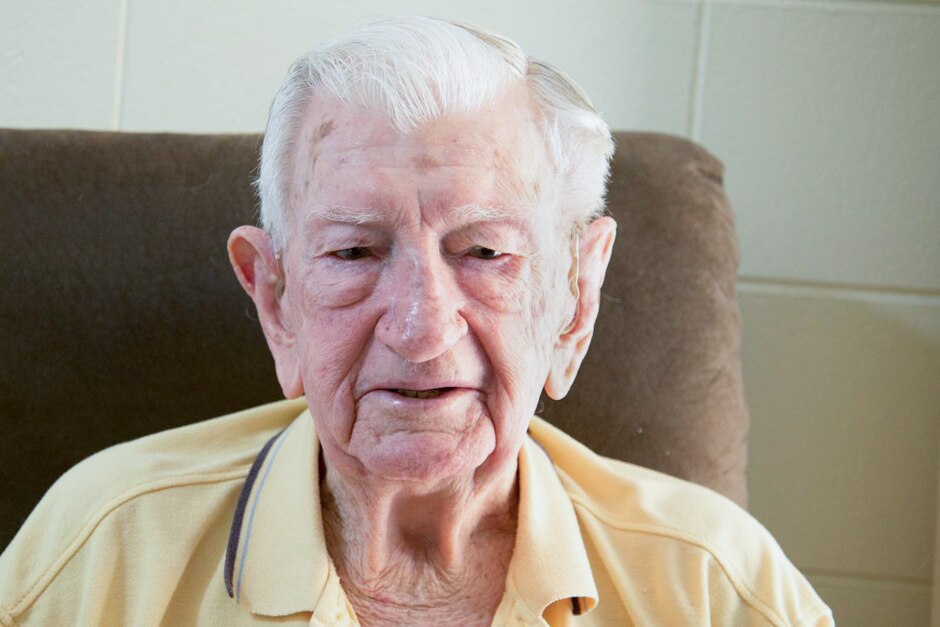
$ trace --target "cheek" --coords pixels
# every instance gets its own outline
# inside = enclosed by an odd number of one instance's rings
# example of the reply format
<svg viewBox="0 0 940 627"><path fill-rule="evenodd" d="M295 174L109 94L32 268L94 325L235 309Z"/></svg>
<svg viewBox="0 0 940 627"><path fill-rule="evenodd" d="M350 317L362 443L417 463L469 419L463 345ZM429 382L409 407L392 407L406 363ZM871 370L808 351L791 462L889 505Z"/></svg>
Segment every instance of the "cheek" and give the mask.
<svg viewBox="0 0 940 627"><path fill-rule="evenodd" d="M378 262L367 261L362 263L344 264L335 264L327 261L313 265L304 271L296 287L301 296L301 307L305 316L309 317L325 310L351 306L365 299L373 292L380 277L380 267Z"/></svg>
<svg viewBox="0 0 940 627"><path fill-rule="evenodd" d="M335 383L342 379L356 359L357 352L355 338L357 325L351 324L348 315L342 323L330 320L335 316L328 314L309 318L304 322L301 333L297 334L296 340L301 361L304 368L304 375L317 389L329 386L335 387Z"/></svg>
<svg viewBox="0 0 940 627"><path fill-rule="evenodd" d="M492 464L506 463L517 454L531 417L536 413L540 393L547 377L548 362L545 351L542 347L544 336L538 328L538 323L527 309L511 315L494 315L479 322L480 343L492 368L492 386L486 396L487 411L492 420L496 438L496 448L491 458ZM543 335L541 342L538 335Z"/></svg>
<svg viewBox="0 0 940 627"><path fill-rule="evenodd" d="M532 310L535 304L537 287L541 282L532 265L520 258L510 258L504 261L465 260L457 270L458 279L462 290L471 300L498 314L516 314Z"/></svg>
<svg viewBox="0 0 940 627"><path fill-rule="evenodd" d="M502 349L507 375L513 378L518 389L523 390L520 394L532 396L524 400L535 404L547 376L553 350L558 337L560 308L564 306L564 284L556 282L560 279L552 268L538 268L539 272L534 272L531 284L524 292L520 309L511 316L512 322L503 326L505 331L500 334Z"/></svg>
<svg viewBox="0 0 940 627"><path fill-rule="evenodd" d="M316 419L319 429L325 432L330 439L340 443L347 441L354 424L355 408L354 389L362 358L371 337L372 325L367 317L359 312L342 309L318 308L306 315L295 338L307 400Z"/></svg>
<svg viewBox="0 0 940 627"><path fill-rule="evenodd" d="M552 351L556 338L553 318L545 308L546 299L544 290L520 290L523 295L520 299L522 306L509 314L489 310L477 320L475 326L483 348L492 364L496 388L494 400L502 406L498 412L508 411L523 414L522 419L527 419L536 405L548 371Z"/></svg>

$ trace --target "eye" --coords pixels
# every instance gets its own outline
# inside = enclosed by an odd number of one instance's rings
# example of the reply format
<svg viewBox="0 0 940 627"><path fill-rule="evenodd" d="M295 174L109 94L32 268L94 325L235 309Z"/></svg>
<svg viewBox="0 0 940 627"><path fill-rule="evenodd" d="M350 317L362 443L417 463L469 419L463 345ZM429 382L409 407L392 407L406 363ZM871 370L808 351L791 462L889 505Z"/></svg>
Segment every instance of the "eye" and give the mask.
<svg viewBox="0 0 940 627"><path fill-rule="evenodd" d="M344 260L354 261L368 257L372 255L371 249L366 247L354 247L338 250L331 253L334 256Z"/></svg>
<svg viewBox="0 0 940 627"><path fill-rule="evenodd" d="M473 246L468 251L469 255L476 258L486 260L492 260L501 257L504 253L482 246Z"/></svg>

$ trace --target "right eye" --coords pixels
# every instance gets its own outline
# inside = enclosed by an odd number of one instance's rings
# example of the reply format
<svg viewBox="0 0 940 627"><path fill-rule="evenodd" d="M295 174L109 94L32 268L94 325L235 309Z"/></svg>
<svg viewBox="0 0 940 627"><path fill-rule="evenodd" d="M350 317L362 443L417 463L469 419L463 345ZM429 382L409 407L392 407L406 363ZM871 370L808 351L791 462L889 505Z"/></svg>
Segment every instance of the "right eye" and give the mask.
<svg viewBox="0 0 940 627"><path fill-rule="evenodd" d="M502 257L505 253L486 247L477 245L469 249L468 254L472 257L484 260L493 260Z"/></svg>
<svg viewBox="0 0 940 627"><path fill-rule="evenodd" d="M354 247L338 250L331 253L334 256L344 260L354 261L368 257L372 255L372 251L366 247Z"/></svg>

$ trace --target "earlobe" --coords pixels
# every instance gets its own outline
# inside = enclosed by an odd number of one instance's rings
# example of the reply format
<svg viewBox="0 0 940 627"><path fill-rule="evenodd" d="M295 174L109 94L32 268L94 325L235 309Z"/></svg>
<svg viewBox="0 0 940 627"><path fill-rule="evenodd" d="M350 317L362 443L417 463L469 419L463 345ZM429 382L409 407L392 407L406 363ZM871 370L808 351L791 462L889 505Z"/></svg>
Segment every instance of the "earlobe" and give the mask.
<svg viewBox="0 0 940 627"><path fill-rule="evenodd" d="M545 390L549 397L559 400L568 393L590 344L600 304L600 292L611 255L616 233L616 223L611 217L601 217L589 225L581 242L579 258L575 311L572 320L561 332L554 347L548 376L545 385Z"/></svg>
<svg viewBox="0 0 940 627"><path fill-rule="evenodd" d="M290 321L289 303L284 297L284 277L274 252L270 237L263 230L250 226L242 226L234 230L228 239L228 253L234 271L240 283L255 305L262 330L275 362L278 378L286 398L294 398L303 394L304 389Z"/></svg>
<svg viewBox="0 0 940 627"><path fill-rule="evenodd" d="M296 359L296 355L292 354L289 358L283 359L275 359L276 372L285 398L290 399L298 398L304 394L304 387L299 364Z"/></svg>

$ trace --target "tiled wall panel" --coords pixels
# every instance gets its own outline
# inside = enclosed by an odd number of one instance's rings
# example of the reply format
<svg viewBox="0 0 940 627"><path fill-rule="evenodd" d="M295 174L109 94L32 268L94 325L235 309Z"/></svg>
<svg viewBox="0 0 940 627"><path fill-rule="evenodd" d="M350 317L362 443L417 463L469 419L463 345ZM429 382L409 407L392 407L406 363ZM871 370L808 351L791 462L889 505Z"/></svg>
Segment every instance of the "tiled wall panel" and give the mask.
<svg viewBox="0 0 940 627"><path fill-rule="evenodd" d="M940 625L940 479L939 477L937 486L938 490L938 509L935 540L934 555L934 565L932 595L932 625Z"/></svg>
<svg viewBox="0 0 940 627"><path fill-rule="evenodd" d="M95 2L74 2L67 0L46 0L35 2L3 0L0 14L0 127L111 128L114 118L116 69L121 21L120 0L103 0Z"/></svg>
<svg viewBox="0 0 940 627"><path fill-rule="evenodd" d="M937 495L937 462L940 451L940 302L940 298L891 298L761 286L742 285L740 295L744 328L742 357L747 397L752 417L749 477L751 511L765 523L797 565L804 569L870 578L890 578L928 583L932 577Z"/></svg>
<svg viewBox="0 0 940 627"><path fill-rule="evenodd" d="M831 608L837 625L849 627L878 627L895 626L926 627L930 624L930 611L931 597L930 586L922 584L903 584L822 576L810 576L809 578L815 589Z"/></svg>
<svg viewBox="0 0 940 627"><path fill-rule="evenodd" d="M387 12L387 6L376 3L343 4L286 0L241 4L236 11L224 0L194 3L181 0L137 0L130 5L128 33L127 72L124 107L124 129L214 132L257 131L263 127L269 101L291 61L311 45L364 20ZM529 52L552 61L582 84L613 128L637 128L683 133L687 127L699 8L693 3L649 0L566 2L509 2L490 0L481 2L409 0L395 4L396 12L435 15L483 25L514 38Z"/></svg>
<svg viewBox="0 0 940 627"><path fill-rule="evenodd" d="M711 10L701 116L701 141L726 162L728 187L737 208L742 248L742 273L748 276L940 290L940 69L940 7L898 7L894 10L851 2L814 4L793 2L768 5L717 3Z"/></svg>

